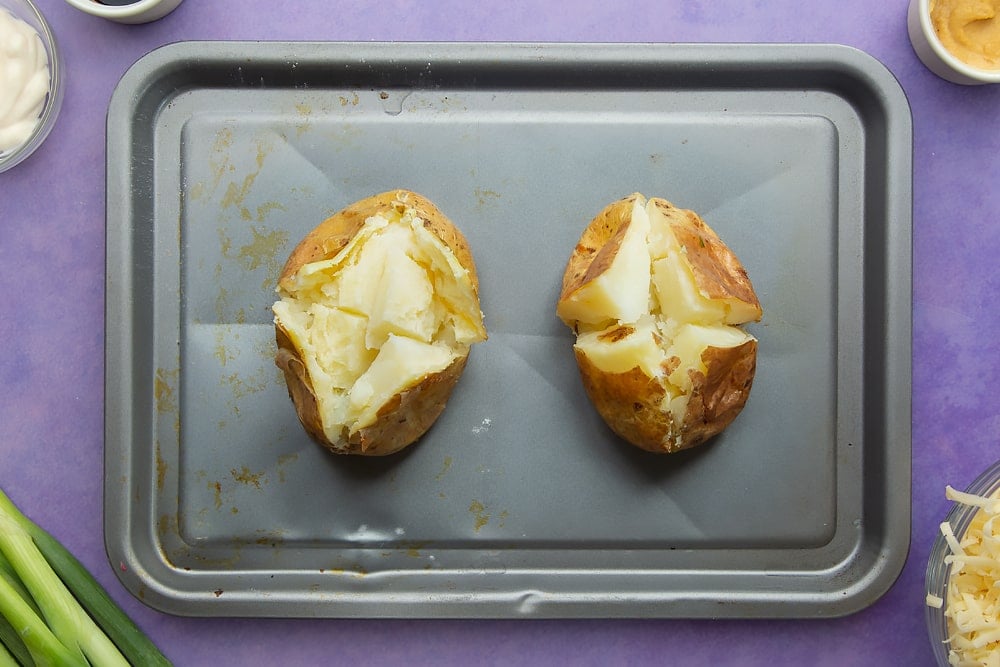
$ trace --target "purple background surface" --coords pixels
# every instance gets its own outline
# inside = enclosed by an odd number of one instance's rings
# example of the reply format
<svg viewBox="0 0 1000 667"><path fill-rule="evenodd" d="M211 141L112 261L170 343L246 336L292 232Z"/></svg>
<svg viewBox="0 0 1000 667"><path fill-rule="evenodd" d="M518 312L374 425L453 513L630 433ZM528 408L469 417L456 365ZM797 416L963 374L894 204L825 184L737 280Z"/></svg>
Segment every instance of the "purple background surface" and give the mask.
<svg viewBox="0 0 1000 667"><path fill-rule="evenodd" d="M176 664L508 664L517 663L741 665L789 664L840 665L933 664L923 619L923 570L936 527L947 511L943 485L963 487L997 458L995 437L1000 428L1000 310L993 299L1000 289L1000 188L996 188L1000 161L1000 87L961 87L936 78L917 61L906 36L906 1L695 0L559 1L378 0L189 0L167 18L145 26L122 26L82 14L60 0L37 0L57 36L64 57L67 88L61 115L49 139L30 159L0 177L0 459L0 487L79 556L147 633ZM900 81L911 103L914 127L913 302L913 516L909 558L895 586L869 609L842 619L787 621L494 621L207 619L168 617L141 604L119 584L105 556L102 527L104 198L105 113L116 82L131 63L161 44L187 39L698 42L831 42L859 47L883 62Z"/></svg>

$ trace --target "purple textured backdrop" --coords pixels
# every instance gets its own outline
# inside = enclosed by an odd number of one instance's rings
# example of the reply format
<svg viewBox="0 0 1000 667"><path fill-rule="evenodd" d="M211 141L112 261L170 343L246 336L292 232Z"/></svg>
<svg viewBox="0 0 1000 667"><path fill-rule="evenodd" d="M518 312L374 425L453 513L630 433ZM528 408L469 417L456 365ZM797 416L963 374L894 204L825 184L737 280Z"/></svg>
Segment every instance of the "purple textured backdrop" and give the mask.
<svg viewBox="0 0 1000 667"><path fill-rule="evenodd" d="M998 456L994 438L1000 429L1000 336L1000 310L992 298L999 292L1000 188L996 188L1000 161L1000 87L965 88L941 81L923 68L910 49L905 28L906 1L739 0L513 1L493 4L454 0L268 0L188 0L168 18L146 26L122 26L84 15L60 0L37 0L58 38L65 61L67 88L62 113L49 139L30 160L0 176L0 467L0 484L22 508L66 543L177 665L286 663L291 664L522 664L572 661L576 664L919 665L932 663L923 622L922 576L930 543L946 508L943 485L964 486ZM913 517L910 555L896 586L870 608L847 618L818 621L388 621L196 619L165 616L136 601L119 585L105 557L101 519L103 374L104 120L110 93L126 68L145 53L165 43L187 39L763 42L833 42L859 47L882 61L899 79L909 99L914 120L913 469Z"/></svg>

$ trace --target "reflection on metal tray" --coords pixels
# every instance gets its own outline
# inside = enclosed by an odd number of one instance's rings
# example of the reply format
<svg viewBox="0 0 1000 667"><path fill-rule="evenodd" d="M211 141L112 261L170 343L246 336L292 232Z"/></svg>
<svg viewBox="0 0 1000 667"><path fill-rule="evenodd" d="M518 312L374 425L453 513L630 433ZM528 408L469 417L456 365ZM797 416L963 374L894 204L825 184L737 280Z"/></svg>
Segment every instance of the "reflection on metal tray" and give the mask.
<svg viewBox="0 0 1000 667"><path fill-rule="evenodd" d="M106 531L109 556L124 584L147 604L174 614L288 616L686 617L839 616L868 606L890 586L903 566L909 539L910 376L910 114L893 76L871 58L850 48L818 45L605 45L180 43L154 51L129 70L114 95L108 117ZM332 456L308 440L299 426L273 358L271 306L278 271L291 247L320 220L354 200L399 186L421 192L437 203L468 236L477 261L490 340L477 347L446 412L424 439L400 455L375 461ZM636 190L700 212L744 261L763 303L765 319L750 329L760 340L757 379L747 408L726 432L706 447L672 456L652 456L618 442L586 401L572 356L572 335L553 314L562 270L582 228L603 205Z"/></svg>

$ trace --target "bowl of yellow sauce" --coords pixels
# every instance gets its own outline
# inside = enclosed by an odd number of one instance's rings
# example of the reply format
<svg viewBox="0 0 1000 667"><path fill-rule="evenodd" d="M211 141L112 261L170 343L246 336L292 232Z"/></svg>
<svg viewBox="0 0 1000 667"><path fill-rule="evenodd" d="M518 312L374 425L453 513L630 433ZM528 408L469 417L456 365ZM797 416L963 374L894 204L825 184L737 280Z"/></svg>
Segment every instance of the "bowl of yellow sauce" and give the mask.
<svg viewBox="0 0 1000 667"><path fill-rule="evenodd" d="M1000 82L1000 0L911 0L907 20L909 36L916 54L926 67L945 80L964 85L980 85Z"/></svg>

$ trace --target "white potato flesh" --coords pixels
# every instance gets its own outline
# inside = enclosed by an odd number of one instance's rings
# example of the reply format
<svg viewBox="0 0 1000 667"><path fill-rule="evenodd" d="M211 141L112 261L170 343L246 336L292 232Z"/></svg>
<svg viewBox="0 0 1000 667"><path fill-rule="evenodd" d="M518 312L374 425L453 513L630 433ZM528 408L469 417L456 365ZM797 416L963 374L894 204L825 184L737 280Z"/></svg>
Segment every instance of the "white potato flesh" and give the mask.
<svg viewBox="0 0 1000 667"><path fill-rule="evenodd" d="M442 371L448 367L456 357L455 351L445 346L429 344L402 336L390 334L372 364L355 382L349 393L349 408L356 416L357 428L362 428L375 422L378 410L394 396L415 385L429 374Z"/></svg>
<svg viewBox="0 0 1000 667"><path fill-rule="evenodd" d="M725 303L707 298L697 287L689 265L679 251L671 251L665 258L654 261L652 265L654 286L660 313L669 313L670 317L680 321L705 324L723 321L728 311Z"/></svg>
<svg viewBox="0 0 1000 667"><path fill-rule="evenodd" d="M336 443L346 428L350 435L374 423L381 408L398 393L418 384L421 380L448 367L456 359L468 352L469 345L486 339L480 309L470 275L443 241L424 228L423 221L410 209L371 216L350 242L333 258L303 265L273 307L275 318L302 353L327 438Z"/></svg>
<svg viewBox="0 0 1000 667"><path fill-rule="evenodd" d="M620 251L609 269L596 280L577 291L587 295L575 301L569 313L577 322L578 335L576 345L599 370L610 373L624 373L634 368L659 381L666 391L663 407L672 411L677 422L681 422L692 386L691 371L707 372L702 356L708 348L735 348L755 338L732 324L757 319L753 308L735 299L711 299L699 289L690 264L667 219L653 204L640 199L634 205L631 224ZM610 336L610 332L619 331L624 324L635 329L627 336ZM628 303L630 308L615 311L604 304L620 305ZM607 325L612 314L616 316L613 324ZM642 307L639 313L634 312L640 302Z"/></svg>
<svg viewBox="0 0 1000 667"><path fill-rule="evenodd" d="M737 299L728 299L723 301L727 307L727 314L724 320L726 324L738 325L757 320L760 316L758 308Z"/></svg>
<svg viewBox="0 0 1000 667"><path fill-rule="evenodd" d="M624 373L638 366L648 377L657 377L662 375L662 365L666 360L666 353L660 343L660 334L654 318L646 314L633 326L627 328L616 324L603 330L582 332L577 340L576 347L585 353L589 360L602 371L613 373ZM623 329L629 333L621 335Z"/></svg>
<svg viewBox="0 0 1000 667"><path fill-rule="evenodd" d="M322 282L321 290L327 295L335 299L338 307L365 317L369 316L377 294L391 245L390 240L393 234L387 230L370 237L364 245L364 251L349 255L342 268L335 264L316 268L313 272L305 274L305 266L300 274ZM328 279L332 272L340 268L338 280L332 281Z"/></svg>
<svg viewBox="0 0 1000 667"><path fill-rule="evenodd" d="M309 344L316 352L318 365L329 375L332 385L341 389L349 389L354 381L373 361L377 352L366 347L365 340L366 318L338 308L332 308L325 304L317 303L312 305L309 312L313 315L313 324L305 330L309 338Z"/></svg>
<svg viewBox="0 0 1000 667"><path fill-rule="evenodd" d="M598 325L610 321L633 323L642 315L649 312L650 256L647 244L650 228L650 219L642 203L637 201L633 209L632 216L617 253L608 269L595 279L587 283L559 305L559 315L565 320L574 320L582 324Z"/></svg>
<svg viewBox="0 0 1000 667"><path fill-rule="evenodd" d="M435 269L431 272L432 284L436 307L444 325L438 333L442 341L447 337L453 338L453 343L461 345L470 345L485 340L486 336L477 295L469 286L468 273L462 266L453 252L430 231L421 225L412 227L415 240L424 253L427 263Z"/></svg>
<svg viewBox="0 0 1000 667"><path fill-rule="evenodd" d="M381 276L369 316L364 345L369 349L379 349L392 333L429 343L439 325L433 306L433 287L426 270L408 256L402 246L393 246L386 254L386 267Z"/></svg>
<svg viewBox="0 0 1000 667"><path fill-rule="evenodd" d="M680 326L677 333L669 343L667 357L677 357L681 363L669 376L669 382L685 394L691 390L692 384L689 371L708 372L701 355L710 347L721 349L738 347L751 340L751 336L739 328L720 324L709 326L694 324L685 324Z"/></svg>
<svg viewBox="0 0 1000 667"><path fill-rule="evenodd" d="M649 250L652 260L652 279L661 312L681 321L707 324L717 322L733 325L741 325L759 318L758 307L735 298L713 299L698 288L693 271L685 250L677 241L663 212L652 204L647 204L647 211L650 219Z"/></svg>

